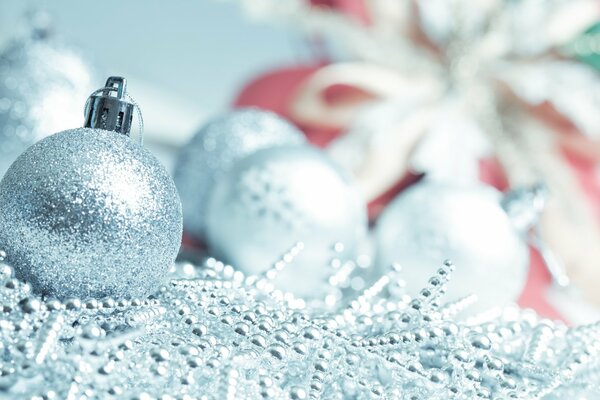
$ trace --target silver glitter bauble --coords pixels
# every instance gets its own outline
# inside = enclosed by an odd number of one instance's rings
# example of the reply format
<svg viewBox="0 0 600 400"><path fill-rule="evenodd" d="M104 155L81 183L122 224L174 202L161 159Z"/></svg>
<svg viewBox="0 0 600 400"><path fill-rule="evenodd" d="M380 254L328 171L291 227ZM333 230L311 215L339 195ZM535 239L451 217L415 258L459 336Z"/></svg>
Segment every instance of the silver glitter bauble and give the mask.
<svg viewBox="0 0 600 400"><path fill-rule="evenodd" d="M259 151L241 161L215 185L207 206L206 233L207 241L211 250L233 266L247 273L256 274L269 269L295 242L303 242L304 249L291 265L281 272L275 281L276 286L306 298L323 295L327 277L332 274L329 265L333 259L348 259L356 256L357 247L366 230L366 208L357 191L325 155L309 146L282 146Z"/></svg>
<svg viewBox="0 0 600 400"><path fill-rule="evenodd" d="M524 285L528 269L529 259L528 247L501 205L502 195L495 189L482 185L471 186L429 181L424 181L405 191L391 203L381 216L376 227L377 266L384 272L394 261L401 264L409 294L416 294L435 270L435 265L445 259L451 259L459 266L454 277L456 281L449 289L449 299L476 293L479 299L478 307L483 309L516 300Z"/></svg>
<svg viewBox="0 0 600 400"><path fill-rule="evenodd" d="M182 223L181 206L175 186L168 172L149 152L124 135L99 129L79 128L58 133L42 140L23 153L9 169L0 184L0 245L8 254L7 259L15 269L17 276L28 281L36 291L60 298L117 296L122 297L139 297L148 295L159 286L176 256L181 241Z"/></svg>
<svg viewBox="0 0 600 400"><path fill-rule="evenodd" d="M64 130L80 124L82 105L92 89L90 69L80 56L46 36L16 41L0 54L0 177L4 174L13 161L26 149L40 139L52 133Z"/></svg>
<svg viewBox="0 0 600 400"><path fill-rule="evenodd" d="M243 109L231 112L209 122L182 148L178 157L174 175L176 184L181 196L184 213L184 224L186 231L198 238L203 238L205 234L205 224L208 196L214 185L236 162L260 149L274 146L298 144L304 143L304 136L297 128L273 113L257 109Z"/></svg>

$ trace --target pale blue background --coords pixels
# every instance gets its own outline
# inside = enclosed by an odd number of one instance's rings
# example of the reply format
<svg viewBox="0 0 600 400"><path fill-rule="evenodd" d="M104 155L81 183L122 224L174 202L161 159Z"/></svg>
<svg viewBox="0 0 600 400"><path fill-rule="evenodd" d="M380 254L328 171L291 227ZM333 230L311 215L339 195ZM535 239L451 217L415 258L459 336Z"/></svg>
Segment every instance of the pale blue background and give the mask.
<svg viewBox="0 0 600 400"><path fill-rule="evenodd" d="M244 83L257 74L276 67L308 59L309 53L301 36L282 25L251 21L234 1L135 0L121 1L116 0L88 1L74 0L34 1L0 0L0 46L23 30L25 12L36 7L47 11L54 20L56 29L63 40L76 46L97 66L102 75L125 75L129 80L129 89L145 111L146 130L151 140L179 145L190 135L198 124L207 117L226 108Z"/></svg>

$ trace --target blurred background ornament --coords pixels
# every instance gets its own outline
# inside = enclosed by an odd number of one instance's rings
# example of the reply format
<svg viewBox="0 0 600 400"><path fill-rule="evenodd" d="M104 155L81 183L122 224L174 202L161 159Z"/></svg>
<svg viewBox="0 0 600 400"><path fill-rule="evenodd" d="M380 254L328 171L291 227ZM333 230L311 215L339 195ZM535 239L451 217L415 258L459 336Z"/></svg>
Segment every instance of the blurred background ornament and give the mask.
<svg viewBox="0 0 600 400"><path fill-rule="evenodd" d="M298 129L274 113L257 109L244 109L231 112L208 122L179 152L175 169L174 178L182 200L185 230L198 239L205 238L207 204L209 196L215 185L238 161L263 148L304 143L304 137Z"/></svg>
<svg viewBox="0 0 600 400"><path fill-rule="evenodd" d="M296 79L294 85L277 87L263 77L243 90L236 104L251 105L263 101L258 94L269 82L271 90L287 90L287 94L277 94L287 102L278 106L290 120L301 124L312 142L337 147L330 153L338 160L360 160L350 166L367 198L371 219L422 173L439 172L461 170L501 190L544 181L553 195L541 220L539 229L550 247L563 259L572 281L584 292L586 299L600 304L600 298L594 287L600 280L596 261L600 256L600 184L597 171L599 161L598 113L592 112L600 103L596 88L600 80L592 58L596 44L600 6L596 0L550 0L488 1L475 5L466 0L389 2L385 0L356 1L362 4L360 18L337 2L312 2L299 0L286 8L268 0L258 5L246 0L239 3L254 17L287 22L314 40L317 53L324 64ZM357 137L355 119L374 102L394 102L432 80L440 90L427 90L421 98L406 97L407 102L399 101L395 115L402 115L412 102L412 110L385 128L388 136L375 133L380 128L367 128L362 153L350 145L341 145L347 135ZM406 146L395 163L369 162L399 142ZM341 67L349 61L354 64L353 80L328 73ZM375 84L391 74L397 75L385 91ZM424 115L435 116L419 126L413 119ZM532 265L537 271L545 268L535 256ZM371 146L383 137L390 145ZM390 164L396 172L396 179L391 179ZM450 145L461 151L442 151ZM324 127L317 120L334 122ZM250 91L258 92L253 103ZM547 283L550 279L542 278L537 284ZM472 139L477 134L477 147Z"/></svg>
<svg viewBox="0 0 600 400"><path fill-rule="evenodd" d="M4 174L13 161L26 149L40 139L54 132L67 129L80 123L81 117L81 105L93 88L91 84L92 73L87 62L72 49L60 43L54 36L48 16L42 13L30 14L30 25L28 34L12 41L0 54L0 177Z"/></svg>
<svg viewBox="0 0 600 400"><path fill-rule="evenodd" d="M493 188L479 184L471 185L431 181L426 179L404 191L383 212L376 225L377 264L379 271L384 271L395 262L401 264L409 295L416 295L418 290L435 271L435 266L446 258L454 260L460 266L454 274L455 284L449 289L448 298L452 300L471 294L478 295L477 307L481 310L516 301L524 286L528 271L529 254L523 231L519 231L502 206L502 194Z"/></svg>
<svg viewBox="0 0 600 400"><path fill-rule="evenodd" d="M367 227L366 208L358 192L346 177L323 153L308 146L281 146L259 151L237 163L230 172L217 182L210 196L206 214L206 236L209 247L215 255L247 274L258 274L272 268L281 255L298 242L302 242L304 249L286 269L280 272L274 281L277 287L305 298L320 297L324 295L328 286L327 279L339 266L338 261L352 260L357 256L360 243L364 239Z"/></svg>
<svg viewBox="0 0 600 400"><path fill-rule="evenodd" d="M14 162L0 184L0 242L7 255L7 260L15 269L17 277L28 281L37 292L62 299L112 296L126 298L147 296L158 288L178 252L181 240L182 222L181 204L173 181L168 172L153 155L128 137L135 106L126 94L125 79L111 76L104 87L90 96L84 128L72 129L55 134L33 145Z"/></svg>

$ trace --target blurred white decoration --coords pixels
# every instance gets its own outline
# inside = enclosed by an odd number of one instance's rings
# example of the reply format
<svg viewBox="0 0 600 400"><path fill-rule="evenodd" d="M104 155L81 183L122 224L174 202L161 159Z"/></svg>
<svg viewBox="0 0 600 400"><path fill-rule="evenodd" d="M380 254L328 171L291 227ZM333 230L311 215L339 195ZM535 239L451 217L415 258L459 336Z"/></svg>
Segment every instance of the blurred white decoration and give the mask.
<svg viewBox="0 0 600 400"><path fill-rule="evenodd" d="M210 194L219 180L239 161L261 149L278 146L305 144L305 138L298 129L282 118L271 112L251 108L233 111L215 118L206 123L180 151L177 158L174 176L181 198L183 206L185 230L198 239L204 239L206 227L207 209Z"/></svg>
<svg viewBox="0 0 600 400"><path fill-rule="evenodd" d="M552 104L559 113L565 116L583 133L593 139L600 139L600 86L600 81L598 72L588 66L572 61L563 61L549 60L537 65L521 65L516 68L508 69L501 74L504 81L509 83L518 95L532 105L540 105L546 102Z"/></svg>
<svg viewBox="0 0 600 400"><path fill-rule="evenodd" d="M538 105L541 100L548 100L587 133L597 132L598 114L589 112L598 102L597 90L588 89L600 85L600 77L587 66L557 60L556 52L600 17L600 7L595 0L520 0L507 3L499 0L487 0L475 3L466 0L397 2L374 0L364 2L372 22L363 26L338 12L324 7L312 7L304 0L277 1L263 0L259 2L238 0L251 16L287 22L311 35L323 36L332 40L350 55L361 62L333 64L318 71L300 88L291 109L295 119L312 121L319 117L331 124L331 115L319 114L315 109L322 108L321 89L335 84L347 84L383 99L412 98L411 93L423 93L413 104L415 108L439 106L442 114L448 113L446 97L461 104L463 117L451 117L442 129L455 130L454 122L480 129L487 134L496 147L499 141L511 141L504 134L503 120L511 116L504 114L502 88L505 84L526 103ZM440 128L431 129L423 128L426 134L439 135ZM521 178L510 176L511 180L532 181L531 177ZM397 129L388 136L403 134L401 129ZM424 168L423 157L419 157L419 169ZM341 151L335 151L336 157L345 158ZM488 155L484 145L479 155ZM466 157L475 155L466 148ZM449 151L445 156L457 159ZM401 107L395 113L403 116ZM549 79L558 73L559 79ZM436 165L443 161L436 157ZM557 93L568 94L560 98Z"/></svg>
<svg viewBox="0 0 600 400"><path fill-rule="evenodd" d="M599 257L600 229L584 192L561 150L556 126L549 124L544 114L530 112L544 101L588 136L594 139L598 134L598 90L600 75L593 72L592 66L565 61L563 56L577 36L600 19L600 4L595 0L486 0L479 2L465 0L443 1L439 0L405 1L372 0L363 2L370 22L362 23L334 8L312 6L306 0L289 0L284 7L279 0L262 0L259 8L253 0L237 0L253 16L287 23L298 28L310 36L324 38L345 52L345 58L386 69L386 73L377 73L375 68L364 69L362 80L356 80L355 88L382 100L402 98L410 89L392 84L404 78L416 89L425 81L437 81L441 91L433 90L418 102L408 118L425 110L439 116L423 126L418 134L409 131L410 140L404 142L412 147L420 134L418 152L399 152L397 165L411 165L423 172L448 176L453 172L468 180L473 176L475 161L490 154L484 145L471 146L468 138L457 140L458 132L483 132L512 186L526 185L538 181L546 182L554 196L549 206L543 223L544 234L570 268L570 273L579 273L578 286L587 286L586 295L600 302L597 292L585 277L594 277L596 285L600 278L595 262ZM352 170L369 173L358 182L392 180L383 169L390 166L382 162L377 169L366 162L379 157L375 150L387 145L372 146L384 135L370 135L362 140L364 152L359 158L353 149L347 158L364 160L362 165L352 165ZM398 92L387 94L368 82L379 81L392 72L400 77L391 81L390 89L398 88ZM397 135L405 135L404 121L399 121L394 129L386 127L388 148L393 148ZM327 87L327 83L313 82L310 76L295 98L308 102L303 91L311 87ZM380 183L364 189L370 200L385 192L386 186ZM459 105L458 112L447 110L449 99ZM333 154L338 160L346 158L340 146ZM401 107L392 113L404 115ZM447 151L438 142L445 143Z"/></svg>
<svg viewBox="0 0 600 400"><path fill-rule="evenodd" d="M410 164L413 170L424 173L439 180L467 183L474 183L479 181L480 168L478 160L484 156L492 154L492 149L488 140L481 128L468 114L463 104L456 104L459 102L448 99L445 103L440 105L435 114L430 117L428 128L423 138L416 147L410 158Z"/></svg>
<svg viewBox="0 0 600 400"><path fill-rule="evenodd" d="M383 192L397 181L407 168L409 156L422 134L428 125L434 111L431 107L424 106L413 96L409 95L385 101L377 101L364 106L356 116L346 134L334 140L327 149L328 154L339 164L354 175L358 185L366 198L371 199Z"/></svg>
<svg viewBox="0 0 600 400"><path fill-rule="evenodd" d="M321 152L308 146L279 146L258 151L236 163L233 168L216 182L210 196L206 211L206 237L209 247L214 254L245 273L252 274L264 273L271 267L277 268L276 261L297 242L301 242L304 249L285 270L279 272L274 281L277 287L305 298L325 297L329 286L328 279L342 262L356 258L367 229L366 207L356 190L334 164Z"/></svg>
<svg viewBox="0 0 600 400"><path fill-rule="evenodd" d="M417 103L421 103L425 100L430 100L433 93L441 94L443 89L439 81L426 74L415 74L409 78L400 75L392 69L363 62L342 62L326 66L314 72L297 90L289 110L295 121L304 124L313 124L330 127L338 127L350 119L356 118L354 107L338 107L332 106L324 99L323 92L334 85L340 85L359 88L375 98L398 100L399 105L406 103L412 107ZM386 115L386 120L392 117Z"/></svg>
<svg viewBox="0 0 600 400"><path fill-rule="evenodd" d="M4 174L13 161L28 147L49 134L81 125L83 118L82 104L93 89L91 71L88 64L75 52L53 38L47 21L35 15L28 36L13 40L0 54L0 177Z"/></svg>
<svg viewBox="0 0 600 400"><path fill-rule="evenodd" d="M494 306L516 301L524 286L529 264L529 251L522 232L519 232L501 205L502 194L495 189L482 185L469 185L432 181L426 179L401 193L384 211L376 225L377 255L377 264L379 271L384 272L396 261L401 265L408 293L414 296L435 270L435 265L446 258L452 259L460 266L455 273L457 284L449 288L448 297L453 300L472 294L479 296L477 306L482 311Z"/></svg>

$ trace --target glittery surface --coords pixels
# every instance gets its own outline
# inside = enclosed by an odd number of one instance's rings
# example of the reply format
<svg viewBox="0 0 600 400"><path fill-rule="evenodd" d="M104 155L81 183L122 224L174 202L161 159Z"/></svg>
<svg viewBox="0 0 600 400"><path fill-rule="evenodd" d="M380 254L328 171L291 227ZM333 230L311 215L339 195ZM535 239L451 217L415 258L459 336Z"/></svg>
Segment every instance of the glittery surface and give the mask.
<svg viewBox="0 0 600 400"><path fill-rule="evenodd" d="M169 283L149 299L45 300L30 292L29 286L12 278L10 265L0 262L1 352L0 399L165 399L239 400L270 399L290 400L307 399L338 400L342 399L447 400L495 399L550 400L566 399L595 400L599 398L600 344L600 324L574 327L538 318L534 313L510 307L460 321L455 314L464 310L469 301L447 303L442 300L454 267L449 263L442 264L416 297L385 295L391 276L383 275L374 285L330 312L300 307L294 296L274 289L268 276L247 276L216 260L210 258L198 265L180 263L170 271ZM295 247L280 258L285 267L298 253Z"/></svg>
<svg viewBox="0 0 600 400"><path fill-rule="evenodd" d="M524 287L529 263L529 253L525 241L501 206L502 194L492 188L481 185L465 185L425 180L406 190L391 203L380 217L376 225L377 261L379 270L383 271L393 262L401 263L410 294L416 294L417 287L433 273L435 263L449 257L461 266L454 278L462 283L450 288L448 295L450 300L473 293L479 297L477 307L484 309L516 300Z"/></svg>
<svg viewBox="0 0 600 400"><path fill-rule="evenodd" d="M0 55L0 177L4 174L13 161L28 147L49 134L80 125L82 121L82 105L92 89L90 68L76 53L51 39L26 39L12 43Z"/></svg>
<svg viewBox="0 0 600 400"><path fill-rule="evenodd" d="M8 260L14 265L18 277L25 279L39 292L61 298L114 296L121 297L136 297L148 295L160 285L169 266L174 260L180 244L182 227L181 205L173 181L163 166L147 151L125 136L106 131L81 128L57 133L30 147L11 167L0 184L0 246L10 253Z"/></svg>
<svg viewBox="0 0 600 400"><path fill-rule="evenodd" d="M208 200L208 196L216 182L239 160L260 149L274 146L304 143L304 136L299 130L283 119L273 113L256 109L243 109L228 113L207 123L182 149L178 157L174 175L176 184L181 196L184 213L184 224L186 231L199 238L203 238L205 233L206 205Z"/></svg>
<svg viewBox="0 0 600 400"><path fill-rule="evenodd" d="M304 251L275 281L279 287L304 297L322 295L332 268L340 266L332 260L352 260L357 256L358 244L364 240L367 227L366 206L355 187L323 153L309 146L280 146L258 151L241 161L216 184L207 208L207 241L213 253L244 272L257 274L273 265L285 250L300 240L305 246Z"/></svg>

